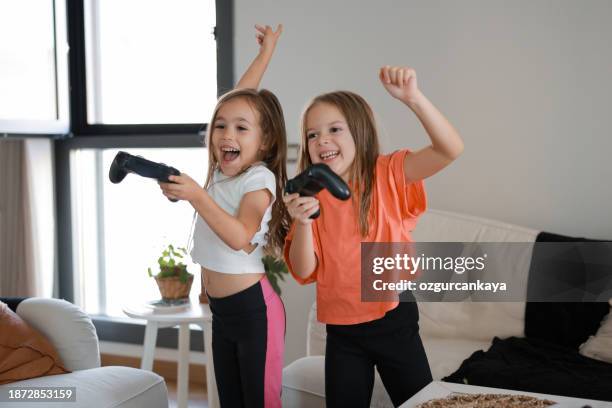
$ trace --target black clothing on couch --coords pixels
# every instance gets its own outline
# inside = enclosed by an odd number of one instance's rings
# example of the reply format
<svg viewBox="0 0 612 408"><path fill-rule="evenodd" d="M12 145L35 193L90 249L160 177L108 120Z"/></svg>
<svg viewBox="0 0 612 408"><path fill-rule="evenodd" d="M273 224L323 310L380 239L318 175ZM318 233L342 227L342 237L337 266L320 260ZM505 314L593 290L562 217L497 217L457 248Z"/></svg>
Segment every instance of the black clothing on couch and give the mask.
<svg viewBox="0 0 612 408"><path fill-rule="evenodd" d="M26 299L27 298L21 297L0 297L0 301L4 303L14 312L16 312L18 306L22 301Z"/></svg>
<svg viewBox="0 0 612 408"><path fill-rule="evenodd" d="M549 394L608 401L612 401L612 364L596 360L580 355L577 350L550 343L544 340L511 337L507 339L494 338L492 346L486 352L481 350L474 353L464 362L456 372L442 379L444 381Z"/></svg>

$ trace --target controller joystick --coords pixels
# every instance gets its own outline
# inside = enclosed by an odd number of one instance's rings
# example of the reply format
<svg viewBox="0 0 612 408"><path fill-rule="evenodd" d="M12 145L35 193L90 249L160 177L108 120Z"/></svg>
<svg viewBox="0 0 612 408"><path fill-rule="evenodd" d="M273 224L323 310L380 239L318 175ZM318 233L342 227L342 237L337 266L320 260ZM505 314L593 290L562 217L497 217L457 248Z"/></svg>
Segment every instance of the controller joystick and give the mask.
<svg viewBox="0 0 612 408"><path fill-rule="evenodd" d="M347 200L351 197L350 189L344 181L325 164L321 163L317 163L312 165L295 177L287 182L285 188L285 192L289 194L298 193L302 196L313 196L325 188L336 198L342 200ZM311 219L319 218L320 210L310 216Z"/></svg>
<svg viewBox="0 0 612 408"><path fill-rule="evenodd" d="M112 162L109 172L109 178L112 183L117 184L121 182L128 173L134 173L144 177L157 179L162 182L172 182L167 178L171 175L180 175L180 171L170 166L148 160L140 156L135 156L123 151L119 151ZM178 201L174 199L169 200L173 202Z"/></svg>

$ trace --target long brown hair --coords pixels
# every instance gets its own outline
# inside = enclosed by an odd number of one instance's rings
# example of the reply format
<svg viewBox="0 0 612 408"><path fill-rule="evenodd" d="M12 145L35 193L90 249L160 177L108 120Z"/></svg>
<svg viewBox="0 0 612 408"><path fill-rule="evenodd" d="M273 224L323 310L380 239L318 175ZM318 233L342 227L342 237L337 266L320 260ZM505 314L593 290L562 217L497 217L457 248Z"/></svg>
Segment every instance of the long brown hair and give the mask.
<svg viewBox="0 0 612 408"><path fill-rule="evenodd" d="M259 115L259 126L262 133L262 143L266 147L261 159L269 170L276 176L276 198L272 206L272 217L269 225L268 240L264 250L267 254L280 257L284 242L290 223L290 217L282 199L284 187L287 181L286 159L287 153L287 138L283 110L276 96L271 92L265 89L260 90L250 89L235 89L220 97L213 113L207 134L206 145L209 151L209 162L207 179L204 187L208 188L211 184L213 176L219 165L212 148L212 134L219 109L227 102L236 98L244 98ZM247 167L238 174L241 174L249 168Z"/></svg>
<svg viewBox="0 0 612 408"><path fill-rule="evenodd" d="M301 143L298 164L299 171L303 171L312 164L308 150L307 128L306 121L308 113L316 104L328 104L336 107L344 116L354 141L356 150L354 159L349 172L349 179L353 192L353 200L359 215L359 227L361 235L365 237L369 231L368 221L371 203L371 198L374 185L376 161L379 154L379 147L377 131L373 112L369 105L361 96L349 91L336 91L317 96L308 104L302 115L301 122Z"/></svg>

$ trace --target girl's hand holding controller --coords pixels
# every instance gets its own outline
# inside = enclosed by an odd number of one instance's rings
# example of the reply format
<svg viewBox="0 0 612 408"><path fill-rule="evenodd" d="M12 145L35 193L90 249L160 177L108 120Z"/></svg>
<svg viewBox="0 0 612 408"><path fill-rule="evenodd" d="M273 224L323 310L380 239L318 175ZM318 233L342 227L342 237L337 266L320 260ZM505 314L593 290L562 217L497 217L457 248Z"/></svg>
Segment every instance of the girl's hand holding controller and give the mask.
<svg viewBox="0 0 612 408"><path fill-rule="evenodd" d="M170 199L181 200L185 200L191 203L195 201L199 196L205 192L205 191L198 183L185 173L181 173L180 176L171 175L167 178L172 182L170 183L158 182L163 194Z"/></svg>
<svg viewBox="0 0 612 408"><path fill-rule="evenodd" d="M319 202L315 197L301 196L297 193L283 195L283 198L289 214L291 218L299 222L300 224L307 225L312 223L313 219L309 218L312 214L316 213L319 208Z"/></svg>
<svg viewBox="0 0 612 408"><path fill-rule="evenodd" d="M412 104L416 103L422 95L420 90L418 89L416 71L410 67L393 67L386 65L380 69L379 77L383 85L390 95L410 106Z"/></svg>

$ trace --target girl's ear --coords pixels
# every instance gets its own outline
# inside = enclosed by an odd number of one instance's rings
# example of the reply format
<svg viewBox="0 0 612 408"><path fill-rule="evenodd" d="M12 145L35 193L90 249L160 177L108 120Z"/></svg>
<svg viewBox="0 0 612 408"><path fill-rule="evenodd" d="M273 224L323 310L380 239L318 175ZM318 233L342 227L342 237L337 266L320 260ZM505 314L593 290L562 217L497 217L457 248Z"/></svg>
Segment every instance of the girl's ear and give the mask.
<svg viewBox="0 0 612 408"><path fill-rule="evenodd" d="M268 141L262 141L259 147L259 150L263 152L267 151L269 146L268 145Z"/></svg>
<svg viewBox="0 0 612 408"><path fill-rule="evenodd" d="M265 161L266 157L268 153L268 146L267 144L262 142L262 143L259 147L259 156L261 161Z"/></svg>

